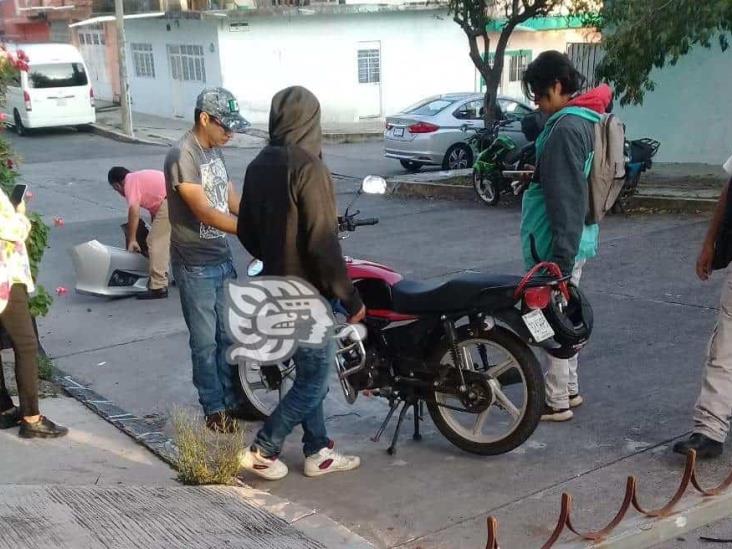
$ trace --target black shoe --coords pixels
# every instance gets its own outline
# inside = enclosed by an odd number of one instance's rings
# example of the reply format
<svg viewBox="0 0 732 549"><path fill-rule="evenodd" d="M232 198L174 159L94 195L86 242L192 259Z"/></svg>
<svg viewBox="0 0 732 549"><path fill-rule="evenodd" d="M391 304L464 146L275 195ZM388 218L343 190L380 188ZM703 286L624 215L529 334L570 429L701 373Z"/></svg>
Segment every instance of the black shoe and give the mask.
<svg viewBox="0 0 732 549"><path fill-rule="evenodd" d="M142 300L146 300L163 299L168 297L168 288L161 288L159 289L150 289L143 293L136 295L137 299Z"/></svg>
<svg viewBox="0 0 732 549"><path fill-rule="evenodd" d="M220 433L232 434L238 432L238 425L235 419L231 418L227 412L218 412L213 414L206 416L206 424L207 428L215 432Z"/></svg>
<svg viewBox="0 0 732 549"><path fill-rule="evenodd" d="M695 450L698 458L714 458L720 456L723 451L723 444L719 442L715 441L704 435L699 433L693 433L688 440L676 443L673 448L673 451L687 456L690 450Z"/></svg>
<svg viewBox="0 0 732 549"><path fill-rule="evenodd" d="M236 407L227 411L228 416L236 420L242 420L249 421L253 420L252 414L251 410L243 405L240 405Z"/></svg>
<svg viewBox="0 0 732 549"><path fill-rule="evenodd" d="M57 425L44 416L40 416L40 420L35 423L29 423L24 420L20 422L20 427L19 436L23 438L57 438L65 436L68 432L68 428Z"/></svg>
<svg viewBox="0 0 732 549"><path fill-rule="evenodd" d="M0 414L0 429L7 429L15 427L19 425L21 421L21 417L19 408L14 407L1 413Z"/></svg>

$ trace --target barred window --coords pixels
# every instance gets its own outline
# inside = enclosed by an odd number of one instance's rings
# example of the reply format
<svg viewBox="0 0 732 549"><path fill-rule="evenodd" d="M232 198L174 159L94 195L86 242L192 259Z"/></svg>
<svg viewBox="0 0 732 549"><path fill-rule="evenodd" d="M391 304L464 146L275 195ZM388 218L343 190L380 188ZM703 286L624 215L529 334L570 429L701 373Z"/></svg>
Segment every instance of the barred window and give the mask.
<svg viewBox="0 0 732 549"><path fill-rule="evenodd" d="M360 84L379 83L380 81L380 49L365 49L358 51L358 79Z"/></svg>
<svg viewBox="0 0 732 549"><path fill-rule="evenodd" d="M176 80L200 82L206 83L206 76L205 63L203 46L197 45L167 45L170 62L172 79Z"/></svg>
<svg viewBox="0 0 732 549"><path fill-rule="evenodd" d="M152 44L140 43L132 43L131 46L135 75L140 78L155 78L155 70Z"/></svg>

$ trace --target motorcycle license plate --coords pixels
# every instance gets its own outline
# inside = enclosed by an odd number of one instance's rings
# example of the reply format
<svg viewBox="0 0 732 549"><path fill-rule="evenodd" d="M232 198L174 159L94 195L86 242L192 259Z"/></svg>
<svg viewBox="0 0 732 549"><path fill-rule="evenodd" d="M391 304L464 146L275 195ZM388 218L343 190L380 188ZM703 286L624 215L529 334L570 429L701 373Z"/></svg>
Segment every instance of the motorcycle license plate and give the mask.
<svg viewBox="0 0 732 549"><path fill-rule="evenodd" d="M522 317L526 325L534 339L537 343L553 337L555 333L541 310L537 309L526 314Z"/></svg>
<svg viewBox="0 0 732 549"><path fill-rule="evenodd" d="M394 128L393 131L393 136L396 137L403 137L404 133L404 128Z"/></svg>

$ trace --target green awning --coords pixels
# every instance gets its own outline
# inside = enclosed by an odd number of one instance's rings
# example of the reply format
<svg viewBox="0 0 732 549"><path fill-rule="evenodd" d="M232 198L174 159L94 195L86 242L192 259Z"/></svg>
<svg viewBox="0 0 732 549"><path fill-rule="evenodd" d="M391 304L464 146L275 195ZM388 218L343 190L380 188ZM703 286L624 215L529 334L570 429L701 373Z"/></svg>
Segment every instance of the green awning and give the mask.
<svg viewBox="0 0 732 549"><path fill-rule="evenodd" d="M518 26L515 30L536 31L561 30L583 28L584 17L578 16L573 16L569 17L561 16L550 16L544 17L533 18ZM488 32L501 32L505 26L507 19L500 19L491 22L486 27Z"/></svg>

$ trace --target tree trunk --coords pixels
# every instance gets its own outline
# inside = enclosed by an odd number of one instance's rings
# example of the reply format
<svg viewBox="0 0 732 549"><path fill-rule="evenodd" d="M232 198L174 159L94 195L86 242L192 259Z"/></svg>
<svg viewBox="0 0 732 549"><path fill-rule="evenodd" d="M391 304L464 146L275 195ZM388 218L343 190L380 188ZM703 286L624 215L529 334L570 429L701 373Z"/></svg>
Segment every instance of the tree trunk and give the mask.
<svg viewBox="0 0 732 549"><path fill-rule="evenodd" d="M500 81L500 72L497 78L495 68L489 71L489 78L484 77L486 84L486 89L484 99L484 119L485 127L488 129L495 119L497 114L496 110L498 89Z"/></svg>

